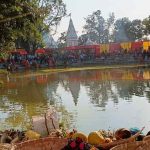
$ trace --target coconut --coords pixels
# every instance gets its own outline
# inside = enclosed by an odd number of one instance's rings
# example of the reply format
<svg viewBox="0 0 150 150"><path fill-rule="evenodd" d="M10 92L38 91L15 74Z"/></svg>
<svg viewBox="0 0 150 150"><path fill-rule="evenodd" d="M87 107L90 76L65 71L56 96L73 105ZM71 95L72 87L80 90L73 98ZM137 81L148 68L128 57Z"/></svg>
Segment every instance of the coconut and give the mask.
<svg viewBox="0 0 150 150"><path fill-rule="evenodd" d="M97 145L105 143L105 140L101 133L97 131L93 131L95 132L91 132L88 137L88 143L92 145Z"/></svg>
<svg viewBox="0 0 150 150"><path fill-rule="evenodd" d="M122 128L120 129L118 129L115 133L115 137L117 140L122 139L126 139L130 137L131 137L131 133L128 129Z"/></svg>

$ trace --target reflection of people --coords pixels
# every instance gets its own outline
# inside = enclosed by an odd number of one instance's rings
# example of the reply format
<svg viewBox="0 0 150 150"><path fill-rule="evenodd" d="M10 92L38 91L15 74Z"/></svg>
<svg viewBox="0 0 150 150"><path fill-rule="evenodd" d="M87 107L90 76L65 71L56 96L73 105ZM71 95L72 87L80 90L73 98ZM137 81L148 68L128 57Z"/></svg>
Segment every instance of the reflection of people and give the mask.
<svg viewBox="0 0 150 150"><path fill-rule="evenodd" d="M54 57L52 57L52 65L54 69L56 66L56 61Z"/></svg>
<svg viewBox="0 0 150 150"><path fill-rule="evenodd" d="M8 73L7 76L7 82L10 82L10 79Z"/></svg>
<svg viewBox="0 0 150 150"><path fill-rule="evenodd" d="M12 71L10 72L17 70L18 69L16 65L12 63L9 63L7 67L7 71Z"/></svg>
<svg viewBox="0 0 150 150"><path fill-rule="evenodd" d="M33 67L38 68L39 67L39 63L38 65L37 61L35 57L32 62L32 66L35 66Z"/></svg>
<svg viewBox="0 0 150 150"><path fill-rule="evenodd" d="M29 69L30 68L30 64L28 60L23 60L22 63L25 67L25 69Z"/></svg>

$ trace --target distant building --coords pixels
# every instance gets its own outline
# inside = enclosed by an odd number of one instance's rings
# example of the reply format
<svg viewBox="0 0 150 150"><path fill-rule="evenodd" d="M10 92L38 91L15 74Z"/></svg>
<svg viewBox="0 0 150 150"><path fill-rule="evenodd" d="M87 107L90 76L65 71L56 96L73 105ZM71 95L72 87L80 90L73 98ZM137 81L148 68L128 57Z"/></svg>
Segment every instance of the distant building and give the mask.
<svg viewBox="0 0 150 150"><path fill-rule="evenodd" d="M51 33L46 32L44 33L43 34L43 40L45 44L45 48L57 48L58 47L57 42L55 42L53 38L50 34Z"/></svg>
<svg viewBox="0 0 150 150"><path fill-rule="evenodd" d="M74 27L72 19L70 17L69 27L68 28L67 35L66 39L67 47L72 46L77 46L78 44L78 38L77 34L75 30L75 27Z"/></svg>
<svg viewBox="0 0 150 150"><path fill-rule="evenodd" d="M95 45L97 44L89 39L91 38L88 38L85 44L86 45Z"/></svg>

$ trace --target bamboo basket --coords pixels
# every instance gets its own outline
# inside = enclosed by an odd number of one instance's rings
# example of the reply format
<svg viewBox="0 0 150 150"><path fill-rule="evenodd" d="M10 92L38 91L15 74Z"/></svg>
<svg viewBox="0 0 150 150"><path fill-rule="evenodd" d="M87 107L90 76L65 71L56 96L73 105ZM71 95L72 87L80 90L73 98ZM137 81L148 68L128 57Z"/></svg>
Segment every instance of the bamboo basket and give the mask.
<svg viewBox="0 0 150 150"><path fill-rule="evenodd" d="M150 150L150 140L146 141L142 141L129 143L119 145L112 148L110 149L113 150Z"/></svg>
<svg viewBox="0 0 150 150"><path fill-rule="evenodd" d="M129 143L131 143L135 142L135 140L140 134L144 129L146 127L143 127L141 131L140 131L134 135L127 139L121 139L116 141L110 142L112 143L107 143L101 144L98 146L104 149L110 149L117 146L117 145L121 145ZM121 150L123 150L122 148Z"/></svg>
<svg viewBox="0 0 150 150"><path fill-rule="evenodd" d="M11 144L0 144L0 150L11 150L12 146L11 148Z"/></svg>
<svg viewBox="0 0 150 150"><path fill-rule="evenodd" d="M67 139L61 138L56 138L48 137L46 138L42 138L38 140L32 140L23 142L16 145L14 149L17 150L60 150L66 145L67 145L68 142Z"/></svg>

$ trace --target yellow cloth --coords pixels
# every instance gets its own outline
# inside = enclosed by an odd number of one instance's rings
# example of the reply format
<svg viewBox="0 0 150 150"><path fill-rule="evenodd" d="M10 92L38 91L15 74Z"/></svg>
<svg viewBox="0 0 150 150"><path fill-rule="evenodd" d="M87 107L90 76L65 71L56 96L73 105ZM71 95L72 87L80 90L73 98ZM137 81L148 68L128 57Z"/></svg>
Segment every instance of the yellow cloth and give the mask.
<svg viewBox="0 0 150 150"><path fill-rule="evenodd" d="M124 42L122 43L121 44L121 48L128 51L129 50L131 49L131 42Z"/></svg>
<svg viewBox="0 0 150 150"><path fill-rule="evenodd" d="M125 50L126 48L126 50L130 50L131 48L131 42L123 42L125 43L121 43L121 47Z"/></svg>
<svg viewBox="0 0 150 150"><path fill-rule="evenodd" d="M107 53L109 52L109 44L101 44L100 46L100 50L101 54L102 52Z"/></svg>
<svg viewBox="0 0 150 150"><path fill-rule="evenodd" d="M143 50L149 51L148 50L148 49L150 45L150 41L146 41L148 42L143 42Z"/></svg>

